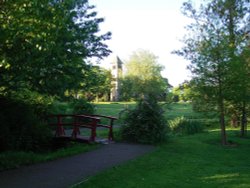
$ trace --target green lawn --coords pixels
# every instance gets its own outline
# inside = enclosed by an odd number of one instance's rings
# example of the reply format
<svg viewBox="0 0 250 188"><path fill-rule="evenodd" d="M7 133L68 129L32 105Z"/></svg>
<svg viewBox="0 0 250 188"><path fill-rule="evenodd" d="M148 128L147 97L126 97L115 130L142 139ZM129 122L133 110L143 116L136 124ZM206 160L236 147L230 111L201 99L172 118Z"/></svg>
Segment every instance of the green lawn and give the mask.
<svg viewBox="0 0 250 188"><path fill-rule="evenodd" d="M86 180L76 187L107 188L113 187L118 188L141 188L185 187L204 187L245 188L250 187L250 138L242 139L238 137L239 130L228 130L228 139L235 145L224 147L220 146L220 133L218 129L218 124L214 126L210 126L206 132L189 136L172 136L166 143L156 146L156 151L121 165L112 168ZM64 148L55 152L39 154L22 152L6 152L0 154L0 170L16 167L20 165L42 162L94 149L96 146L81 145L77 144L72 147ZM190 104L172 104L169 109L165 106L167 119L172 119L179 116L183 116L188 118L212 120L215 121L217 119L209 119L203 114L193 112ZM119 117L120 112L127 108L132 109L136 103L96 103L97 114L109 115ZM118 124L122 122L118 121Z"/></svg>
<svg viewBox="0 0 250 188"><path fill-rule="evenodd" d="M183 116L189 118L204 118L205 116L204 114L195 112L192 109L192 105L189 103L174 103L167 106L164 106L165 108L164 107L166 115L166 116L168 119L172 119L176 117Z"/></svg>
<svg viewBox="0 0 250 188"><path fill-rule="evenodd" d="M83 183L75 187L94 188L108 188L112 187L121 188L141 188L186 187L212 187L245 188L250 187L250 139L242 139L238 137L235 131L229 131L230 139L238 145L223 147L219 144L219 130L213 130L205 133L187 136L171 138L169 142L157 147L156 151L137 159L103 172L95 176L88 179Z"/></svg>
<svg viewBox="0 0 250 188"><path fill-rule="evenodd" d="M250 187L250 138L244 139L238 137L239 130L233 130L229 128L227 132L229 141L235 144L226 147L220 146L220 133L216 118L209 119L203 114L193 112L190 104L186 103L176 103L169 106L165 106L165 115L169 120L181 116L194 119L202 119L213 122L214 126L208 127L207 131L203 133L189 136L173 136L165 143L156 147L156 151L134 160L100 173L97 176L91 177L76 187L93 188L108 188L112 187L121 188L149 188L178 187L182 188L189 187L216 187L234 188L245 187ZM108 113L116 117L120 110L124 109L124 104L96 104L98 113ZM129 104L129 108L133 108L134 104Z"/></svg>
<svg viewBox="0 0 250 188"><path fill-rule="evenodd" d="M165 112L165 115L167 119L171 119L182 116L189 118L206 118L205 114L194 112L192 109L192 105L189 103L173 103L169 105L164 105L166 104L162 103L163 108ZM112 103L105 102L101 103L94 103L94 104L96 108L96 113L99 114L109 115L118 117L120 112L125 110L126 109L132 109L135 107L136 103L134 102Z"/></svg>
<svg viewBox="0 0 250 188"><path fill-rule="evenodd" d="M212 127L218 127L218 119L215 115L201 113L195 112L192 109L192 105L189 103L173 103L169 105L166 105L162 104L165 114L166 119L169 120L173 119L177 117L181 117L182 116L191 119L198 119L204 122L205 125ZM105 115L117 117L119 118L123 113L121 113L127 110L125 109L133 109L137 103L133 102L123 102L119 103L111 102L103 102L101 103L94 103L96 111L96 114L100 114ZM121 119L115 122L116 124L120 124L122 123Z"/></svg>
<svg viewBox="0 0 250 188"><path fill-rule="evenodd" d="M121 113L127 109L130 109L134 108L136 103L134 102L118 102L120 103L114 102L101 102L99 103L94 103L96 112L94 113L98 114L110 116L113 116L118 118L123 114ZM122 122L118 120L116 123L120 124Z"/></svg>

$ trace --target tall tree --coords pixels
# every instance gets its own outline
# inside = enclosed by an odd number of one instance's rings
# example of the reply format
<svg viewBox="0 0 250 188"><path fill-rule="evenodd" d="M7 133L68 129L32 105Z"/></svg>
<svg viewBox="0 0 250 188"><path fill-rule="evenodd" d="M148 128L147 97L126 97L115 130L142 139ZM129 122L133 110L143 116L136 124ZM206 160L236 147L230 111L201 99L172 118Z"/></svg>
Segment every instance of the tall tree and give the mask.
<svg viewBox="0 0 250 188"><path fill-rule="evenodd" d="M249 10L248 1L240 0L213 0L205 5L201 5L199 10L194 9L191 2L187 2L183 4L183 11L186 16L190 17L193 21L186 29L191 32L184 40L185 45L182 50L175 52L178 54L192 61L189 68L193 74L193 81L196 89L204 99L211 103L216 104L219 113L221 132L221 141L223 145L227 144L225 124L225 101L230 99L229 94L233 89L230 84L233 80L232 73L230 68L231 62L239 62L237 66L241 67L242 65L238 58L245 47L243 40L244 35L241 31L241 26L245 24L245 16Z"/></svg>
<svg viewBox="0 0 250 188"><path fill-rule="evenodd" d="M87 73L90 74L86 77L92 78L86 82L82 83L82 89L80 92L82 93L90 99L95 99L98 101L99 99L107 101L109 100L110 93L112 86L111 82L112 80L112 76L111 71L105 69L98 66L92 66L91 69L92 70Z"/></svg>
<svg viewBox="0 0 250 188"><path fill-rule="evenodd" d="M249 99L248 95L250 86L248 81L250 72L249 71L247 63L247 60L250 56L247 49L247 45L249 42L249 38L247 38L247 34L249 31L250 24L249 19L250 5L249 1L231 0L224 3L219 2L218 10L224 18L223 22L228 32L228 52L229 56L228 61L230 74L228 79L229 80L228 92L228 96L225 98L234 106L235 110L240 112L241 122L241 134L243 137L246 133L246 126L247 124L246 119L247 119L246 115L247 107L249 103Z"/></svg>
<svg viewBox="0 0 250 188"><path fill-rule="evenodd" d="M99 34L99 24L104 21L102 18L96 18L97 13L93 10L94 6L89 5L88 0L67 0L63 1L59 0L45 0L41 1L35 0L31 1L27 0L21 0L19 1L11 0L0 2L0 88L1 92L8 92L22 88L26 88L37 91L41 93L48 93L54 95L63 95L66 89L77 89L85 78L83 73L87 71L86 59L93 56L101 58L108 55L110 52L104 42L110 38L110 33L103 34Z"/></svg>
<svg viewBox="0 0 250 188"><path fill-rule="evenodd" d="M121 94L123 98L130 99L128 98L140 99L150 95L157 98L164 94L167 90L168 83L166 81L161 75L161 71L163 70L163 65L158 64L156 56L152 53L148 51L144 50L138 50L132 54L128 61L125 65L126 71L125 75L122 81L121 90Z"/></svg>

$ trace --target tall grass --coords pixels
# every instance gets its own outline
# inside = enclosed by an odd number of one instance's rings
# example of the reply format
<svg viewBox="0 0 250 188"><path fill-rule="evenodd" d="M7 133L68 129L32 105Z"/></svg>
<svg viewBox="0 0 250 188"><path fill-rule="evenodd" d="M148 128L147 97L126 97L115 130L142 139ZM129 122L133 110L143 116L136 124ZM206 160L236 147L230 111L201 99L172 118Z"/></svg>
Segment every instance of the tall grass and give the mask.
<svg viewBox="0 0 250 188"><path fill-rule="evenodd" d="M182 135L189 134L187 135L192 134L199 133L203 131L205 127L203 123L200 121L196 119L187 119L182 116L183 117L178 117L172 120L170 120L169 119L168 124L171 130L174 134Z"/></svg>

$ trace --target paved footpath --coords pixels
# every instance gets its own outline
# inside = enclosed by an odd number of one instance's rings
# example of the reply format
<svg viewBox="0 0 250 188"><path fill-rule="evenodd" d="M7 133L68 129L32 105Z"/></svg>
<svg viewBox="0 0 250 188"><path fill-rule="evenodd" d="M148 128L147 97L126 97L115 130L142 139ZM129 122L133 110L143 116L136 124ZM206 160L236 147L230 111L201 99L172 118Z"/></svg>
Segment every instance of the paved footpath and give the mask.
<svg viewBox="0 0 250 188"><path fill-rule="evenodd" d="M129 144L121 143L116 143L105 145L98 149L85 153L71 157L61 159L45 163L22 167L18 169L11 170L0 172L0 188L68 188L73 185L78 183L89 177L94 175L101 171L123 163L124 162L135 158L141 155L145 154L154 150L154 146L140 145Z"/></svg>

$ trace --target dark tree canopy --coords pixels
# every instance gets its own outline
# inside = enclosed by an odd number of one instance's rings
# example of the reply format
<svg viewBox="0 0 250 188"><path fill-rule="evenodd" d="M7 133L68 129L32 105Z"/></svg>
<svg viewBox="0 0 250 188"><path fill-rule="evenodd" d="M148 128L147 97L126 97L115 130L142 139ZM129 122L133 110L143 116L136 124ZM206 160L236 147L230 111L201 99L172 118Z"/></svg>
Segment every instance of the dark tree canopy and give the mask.
<svg viewBox="0 0 250 188"><path fill-rule="evenodd" d="M110 39L111 33L99 34L99 24L104 21L102 18L97 18L97 13L93 10L94 6L89 5L88 0L67 0L63 1L59 0L18 0L5 0L0 2L0 92L3 93L20 89L25 88L43 93L54 95L63 95L66 90L76 89L80 87L80 83L87 79L84 73L88 71L87 58L96 57L101 58L108 55L110 51L104 41Z"/></svg>

